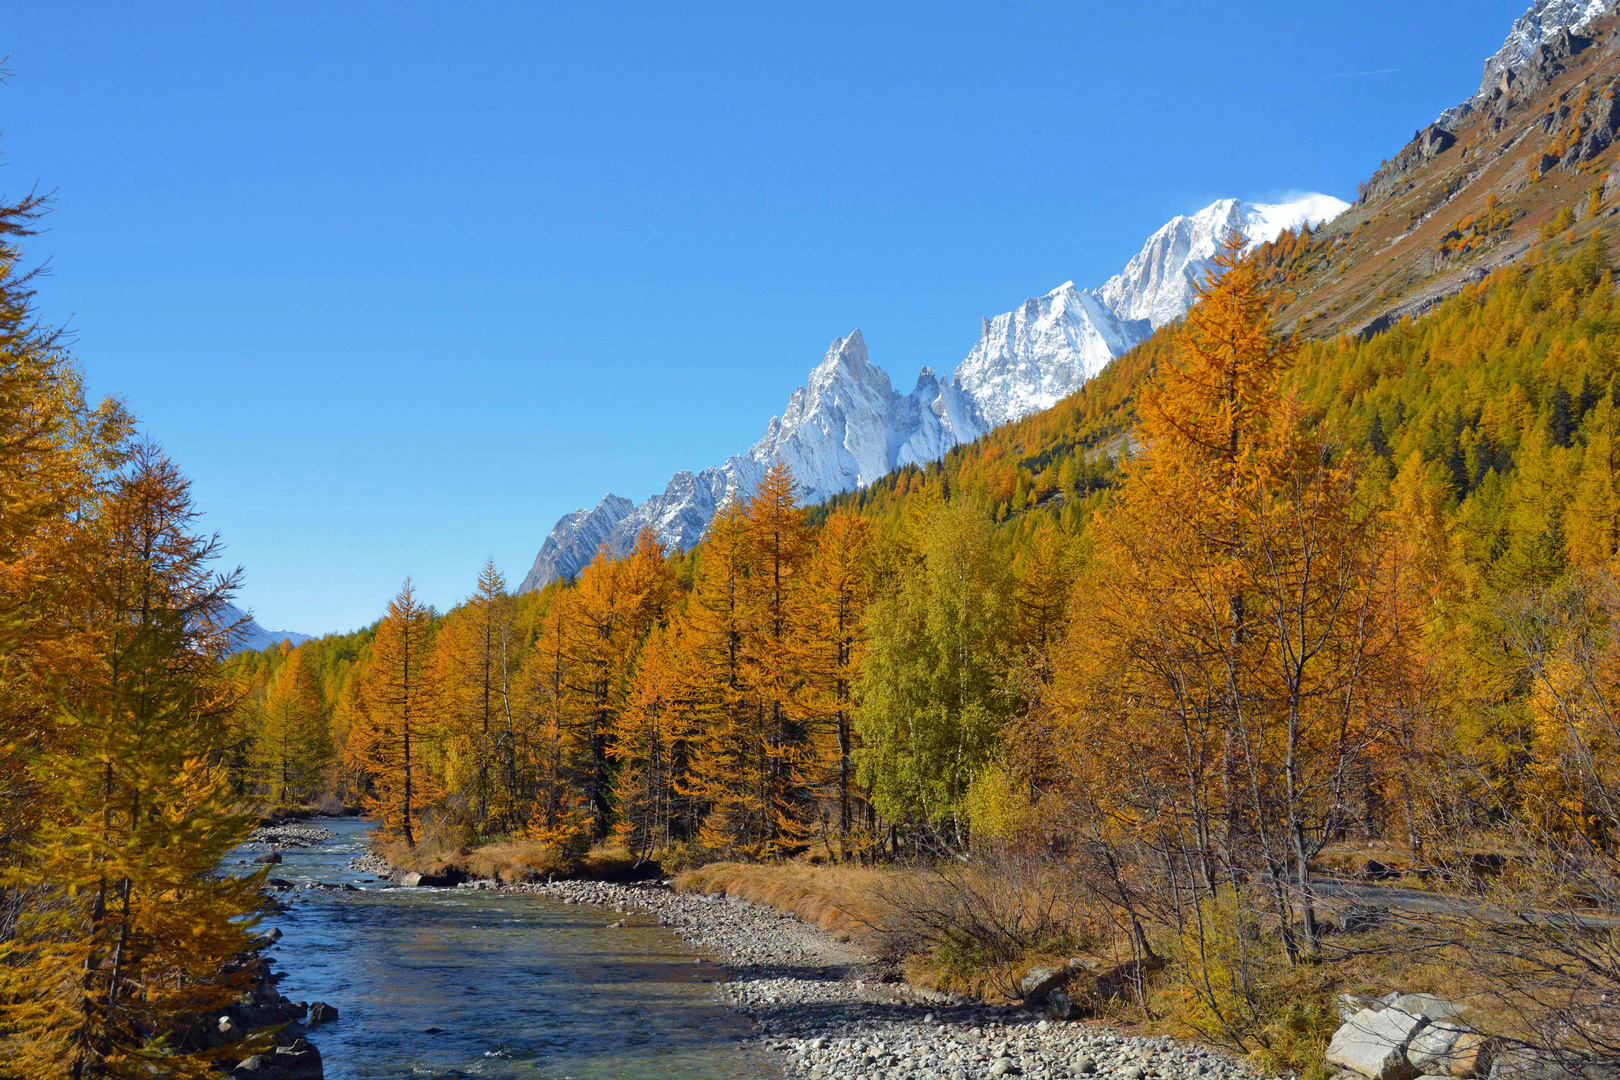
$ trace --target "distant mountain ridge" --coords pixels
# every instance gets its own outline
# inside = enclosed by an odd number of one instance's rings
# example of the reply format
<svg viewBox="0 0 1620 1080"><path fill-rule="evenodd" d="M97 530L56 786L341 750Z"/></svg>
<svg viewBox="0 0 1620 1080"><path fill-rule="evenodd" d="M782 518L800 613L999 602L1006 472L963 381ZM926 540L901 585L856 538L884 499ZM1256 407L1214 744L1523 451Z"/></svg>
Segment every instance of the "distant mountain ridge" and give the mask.
<svg viewBox="0 0 1620 1080"><path fill-rule="evenodd" d="M312 639L310 635L289 631L267 631L234 604L226 603L222 613L228 624L248 619L233 635L229 653L247 651L261 651L278 645L284 640L295 646Z"/></svg>
<svg viewBox="0 0 1620 1080"><path fill-rule="evenodd" d="M747 495L776 460L791 466L807 505L869 483L902 465L926 463L1002 424L1049 407L1076 390L1111 361L1187 310L1225 230L1237 227L1253 245L1275 239L1283 230L1330 220L1350 205L1329 195L1311 194L1282 204L1255 204L1225 198L1190 216L1177 216L1153 234L1124 270L1096 290L1078 288L1070 281L1003 314L981 320L981 337L949 377L923 367L910 393L896 392L888 374L871 360L859 328L836 340L754 447L702 472L679 471L662 492L637 505L610 493L596 507L565 514L547 537L518 591L527 592L578 574L600 548L617 557L629 553L640 530L648 527L667 548L683 551L698 542L718 508L730 498Z"/></svg>

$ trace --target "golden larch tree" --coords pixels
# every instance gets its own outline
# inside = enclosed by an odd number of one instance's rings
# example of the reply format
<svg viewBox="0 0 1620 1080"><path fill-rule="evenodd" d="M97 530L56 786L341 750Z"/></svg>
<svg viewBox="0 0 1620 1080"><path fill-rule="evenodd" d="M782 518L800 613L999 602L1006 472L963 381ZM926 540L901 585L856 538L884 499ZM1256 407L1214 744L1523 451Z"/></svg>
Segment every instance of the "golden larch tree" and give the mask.
<svg viewBox="0 0 1620 1080"><path fill-rule="evenodd" d="M419 602L408 577L377 627L369 662L360 687L360 709L352 721L346 749L353 770L364 774L370 785L364 804L387 836L397 836L413 848L419 840L420 814L442 794L440 785L428 767L427 745L437 738L438 688L433 677L431 654L434 618L431 610Z"/></svg>
<svg viewBox="0 0 1620 1080"><path fill-rule="evenodd" d="M859 829L860 810L870 807L861 796L855 769L856 736L853 723L854 685L861 659L864 617L873 592L874 551L870 525L852 512L840 512L827 519L806 566L795 660L804 683L797 702L816 747L813 758L819 767L814 781L822 796L834 805L838 856L847 860L867 841Z"/></svg>
<svg viewBox="0 0 1620 1080"><path fill-rule="evenodd" d="M282 642L282 665L267 687L260 725L253 742L258 776L269 787L273 798L280 803L298 802L309 797L323 783L325 771L331 760L330 711L302 647L292 649Z"/></svg>
<svg viewBox="0 0 1620 1080"><path fill-rule="evenodd" d="M223 624L224 605L238 578L211 572L220 541L196 533L188 482L154 446L144 443L112 483L93 520L99 556L84 568L90 655L60 704L56 738L30 763L50 811L19 860L0 871L0 888L33 890L35 898L0 948L0 1052L10 1073L25 1077L203 1077L216 1054L180 1051L175 1038L193 1016L229 1005L245 988L245 972L227 973L229 959L248 948L260 879L217 873L224 855L246 835L252 821L233 810L224 771L212 762L218 734L235 702L218 660L235 627Z"/></svg>

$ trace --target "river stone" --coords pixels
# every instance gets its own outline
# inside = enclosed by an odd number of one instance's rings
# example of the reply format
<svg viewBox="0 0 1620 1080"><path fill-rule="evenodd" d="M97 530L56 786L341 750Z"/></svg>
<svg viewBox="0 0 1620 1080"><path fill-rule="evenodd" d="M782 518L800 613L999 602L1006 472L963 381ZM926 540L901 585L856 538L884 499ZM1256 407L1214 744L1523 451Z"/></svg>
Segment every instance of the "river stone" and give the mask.
<svg viewBox="0 0 1620 1080"><path fill-rule="evenodd" d="M1426 1018L1413 1015L1391 1008L1382 1011L1362 1010L1334 1034L1325 1059L1328 1064L1344 1067L1374 1080L1410 1080L1416 1073L1404 1054L1412 1039L1428 1022Z"/></svg>
<svg viewBox="0 0 1620 1080"><path fill-rule="evenodd" d="M399 881L400 885L407 888L422 887L447 887L457 884L452 875L433 875L416 872L408 872L400 876Z"/></svg>
<svg viewBox="0 0 1620 1080"><path fill-rule="evenodd" d="M323 1024L337 1020L339 1015L338 1010L334 1007L326 1003L318 1001L310 1004L307 1025L311 1027L317 1027Z"/></svg>
<svg viewBox="0 0 1620 1080"><path fill-rule="evenodd" d="M283 861L282 856L279 852L270 852L266 854L258 856L253 860L254 864L265 865L272 865L279 864Z"/></svg>
<svg viewBox="0 0 1620 1080"><path fill-rule="evenodd" d="M1440 1021L1429 1024L1415 1035L1406 1051L1408 1060L1420 1074L1450 1074L1453 1048L1460 1037L1471 1032L1466 1026L1448 1021Z"/></svg>
<svg viewBox="0 0 1620 1080"><path fill-rule="evenodd" d="M1076 1060L1071 1066L1070 1071L1072 1076L1080 1076L1095 1073L1097 1068L1095 1061L1089 1058L1082 1057Z"/></svg>
<svg viewBox="0 0 1620 1080"><path fill-rule="evenodd" d="M274 1055L276 1072L282 1080L323 1080L323 1066L318 1050L301 1037L291 1044L277 1047Z"/></svg>
<svg viewBox="0 0 1620 1080"><path fill-rule="evenodd" d="M245 1075L269 1074L273 1067L268 1064L264 1055L253 1055L238 1063L232 1072Z"/></svg>
<svg viewBox="0 0 1620 1080"><path fill-rule="evenodd" d="M1011 1075L1021 1075L1021 1071L1012 1059L1003 1057L996 1060L990 1067L989 1076L993 1078Z"/></svg>

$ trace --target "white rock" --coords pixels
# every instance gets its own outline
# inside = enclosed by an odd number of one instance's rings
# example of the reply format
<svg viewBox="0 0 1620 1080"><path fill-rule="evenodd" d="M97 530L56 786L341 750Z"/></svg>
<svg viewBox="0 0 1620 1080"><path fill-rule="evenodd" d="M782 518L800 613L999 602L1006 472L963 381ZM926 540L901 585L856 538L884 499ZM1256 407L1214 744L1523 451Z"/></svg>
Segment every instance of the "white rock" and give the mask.
<svg viewBox="0 0 1620 1080"><path fill-rule="evenodd" d="M1373 1080L1409 1080L1416 1073L1405 1055L1412 1038L1428 1023L1425 1017L1411 1015L1390 1007L1380 1011L1363 1010L1337 1031L1330 1043L1325 1061L1329 1064L1352 1070Z"/></svg>
<svg viewBox="0 0 1620 1080"><path fill-rule="evenodd" d="M1453 1002L1428 994L1405 994L1396 999L1391 1006L1409 1014L1426 1016L1430 1021L1452 1020L1461 1016L1464 1011L1463 1007Z"/></svg>

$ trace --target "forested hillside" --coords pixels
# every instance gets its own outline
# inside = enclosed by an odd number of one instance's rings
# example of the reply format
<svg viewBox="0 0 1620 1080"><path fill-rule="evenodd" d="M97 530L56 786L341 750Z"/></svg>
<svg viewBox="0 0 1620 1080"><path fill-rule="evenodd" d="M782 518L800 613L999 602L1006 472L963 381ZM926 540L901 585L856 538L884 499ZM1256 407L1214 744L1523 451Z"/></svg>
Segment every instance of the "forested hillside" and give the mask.
<svg viewBox="0 0 1620 1080"><path fill-rule="evenodd" d="M813 511L797 506L791 473L780 467L686 556L669 556L648 536L629 559L599 558L576 580L515 600L491 565L466 603L443 615L422 609L406 586L373 631L237 660L251 688L241 716L240 790L266 798L359 797L383 824L399 860L456 861L509 875L566 872L602 845L673 868L718 859L913 859L956 850L992 867L1015 851L1041 851L1087 881L1102 858L1118 881L1091 901L1136 919L1146 955L1170 955L1199 1025L1253 1049L1274 1020L1263 953L1250 991L1219 991L1161 930L1209 898L1267 921L1282 969L1336 955L1309 878L1343 862L1348 839L1375 844L1384 859L1432 869L1511 851L1528 865L1577 865L1586 895L1611 895L1617 681L1615 557L1620 528L1620 460L1614 438L1620 347L1612 275L1602 238L1552 236L1525 259L1379 335L1290 341L1267 331L1277 303L1269 251L1241 260L1232 249L1185 326L1168 328L1055 408ZM1199 948L1228 948L1223 929L1210 925ZM1268 893L1237 885L1259 874L1276 884Z"/></svg>

